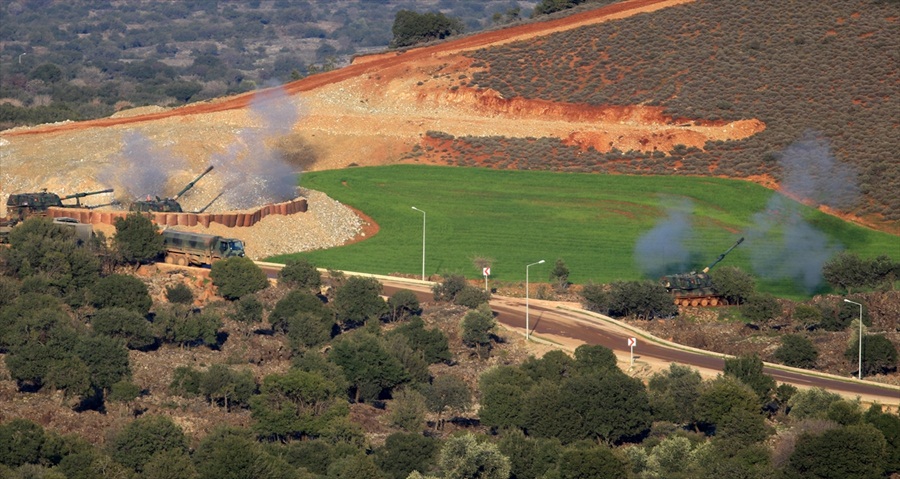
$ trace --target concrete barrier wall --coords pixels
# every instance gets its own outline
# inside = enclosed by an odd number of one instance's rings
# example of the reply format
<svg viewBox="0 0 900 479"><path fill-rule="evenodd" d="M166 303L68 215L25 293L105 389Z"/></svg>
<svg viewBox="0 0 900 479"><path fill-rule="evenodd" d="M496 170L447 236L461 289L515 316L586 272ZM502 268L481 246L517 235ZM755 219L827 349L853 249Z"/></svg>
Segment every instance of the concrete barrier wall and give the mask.
<svg viewBox="0 0 900 479"><path fill-rule="evenodd" d="M147 213L153 222L161 226L194 226L198 224L208 227L210 223L217 223L230 227L247 227L252 226L262 219L269 215L290 215L307 211L308 206L305 198L298 198L288 202L265 205L254 211L211 213L169 213L157 212ZM114 225L115 219L126 216L130 212L124 211L98 210L82 208L70 208L50 207L47 215L54 218L65 217L71 217L81 223L90 224L103 224Z"/></svg>

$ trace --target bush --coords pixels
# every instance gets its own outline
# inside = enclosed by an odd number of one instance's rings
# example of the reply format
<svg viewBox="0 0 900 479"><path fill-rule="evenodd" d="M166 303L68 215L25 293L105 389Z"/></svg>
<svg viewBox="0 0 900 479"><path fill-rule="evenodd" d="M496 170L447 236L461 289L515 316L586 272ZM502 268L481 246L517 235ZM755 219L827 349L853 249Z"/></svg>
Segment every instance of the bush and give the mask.
<svg viewBox="0 0 900 479"><path fill-rule="evenodd" d="M229 412L232 407L248 407L250 397L256 392L257 387L252 374L248 370L234 371L230 368L222 364L214 364L204 373L200 375L199 392L204 395L210 403L225 407Z"/></svg>
<svg viewBox="0 0 900 479"><path fill-rule="evenodd" d="M474 347L480 357L485 357L489 354L493 332L496 325L496 321L490 308L487 304L483 304L476 309L468 312L463 319L461 323L461 334L463 343L469 347Z"/></svg>
<svg viewBox="0 0 900 479"><path fill-rule="evenodd" d="M454 274L445 278L444 281L435 285L432 290L435 301L453 301L458 293L464 289L468 284L463 276Z"/></svg>
<svg viewBox="0 0 900 479"><path fill-rule="evenodd" d="M155 344L156 339L151 331L151 324L140 314L134 311L118 307L110 307L98 311L90 320L95 333L125 340L128 349L143 349Z"/></svg>
<svg viewBox="0 0 900 479"><path fill-rule="evenodd" d="M422 311L419 301L414 292L402 288L389 298L388 303L390 309L392 320L400 319L408 315L419 315Z"/></svg>
<svg viewBox="0 0 900 479"><path fill-rule="evenodd" d="M898 354L895 346L889 339L882 335L866 335L863 339L862 375L881 374L896 371ZM858 337L848 348L845 353L845 357L855 365L859 363L859 341Z"/></svg>
<svg viewBox="0 0 900 479"><path fill-rule="evenodd" d="M235 310L231 318L241 323L250 324L260 323L263 318L263 312L264 308L262 303L253 293L242 297L234 303Z"/></svg>
<svg viewBox="0 0 900 479"><path fill-rule="evenodd" d="M321 285L321 275L314 265L304 258L288 261L278 274L278 280L290 287L305 289L318 289Z"/></svg>
<svg viewBox="0 0 900 479"><path fill-rule="evenodd" d="M287 320L287 334L290 345L293 351L296 352L322 344L330 340L335 332L336 324L330 312L326 311L325 314L318 314L310 312L298 312Z"/></svg>
<svg viewBox="0 0 900 479"><path fill-rule="evenodd" d="M754 279L751 275L736 267L732 266L725 266L716 269L710 274L712 281L713 287L717 293L727 300L729 304L742 304L752 295L755 289L755 283Z"/></svg>
<svg viewBox="0 0 900 479"><path fill-rule="evenodd" d="M370 319L378 320L387 312L388 307L385 301L381 298L382 286L376 279L353 276L349 278L347 282L336 291L333 305L337 319L347 327L352 328L363 324Z"/></svg>
<svg viewBox="0 0 900 479"><path fill-rule="evenodd" d="M172 451L187 452L187 441L182 429L169 418L164 416L142 416L125 426L112 440L110 446L113 458L121 464L140 472L154 454L165 451Z"/></svg>
<svg viewBox="0 0 900 479"><path fill-rule="evenodd" d="M440 12L420 14L410 10L399 10L396 15L392 28L393 38L390 45L394 48L408 46L443 38L460 33L464 31L464 24L458 19L449 17Z"/></svg>
<svg viewBox="0 0 900 479"><path fill-rule="evenodd" d="M470 309L474 309L481 305L489 302L490 298L490 293L474 286L467 285L467 286L457 293L453 301L455 304L464 306Z"/></svg>
<svg viewBox="0 0 900 479"><path fill-rule="evenodd" d="M797 327L801 327L807 329L811 329L820 325L823 319L823 313L818 307L804 304L798 304L794 309L792 317Z"/></svg>
<svg viewBox="0 0 900 479"><path fill-rule="evenodd" d="M818 356L818 352L810 340L800 335L786 335L781 338L782 344L774 353L775 358L780 362L786 365L790 366L810 369L814 368Z"/></svg>
<svg viewBox="0 0 900 479"><path fill-rule="evenodd" d="M788 413L792 418L799 419L813 418L820 419L824 419L831 404L841 400L841 396L821 388L812 388L796 392L787 402L788 408Z"/></svg>
<svg viewBox="0 0 900 479"><path fill-rule="evenodd" d="M246 257L233 257L215 262L211 267L210 276L220 295L229 300L235 300L245 295L255 293L268 287L269 283L265 273L250 259Z"/></svg>
<svg viewBox="0 0 900 479"><path fill-rule="evenodd" d="M205 344L212 347L218 345L218 331L222 324L221 318L211 313L195 313L191 310L176 306L160 310L153 325L157 328L157 336L165 342L189 346Z"/></svg>
<svg viewBox="0 0 900 479"><path fill-rule="evenodd" d="M170 303L183 304L189 305L193 303L194 299L193 293L188 286L182 283L177 284L166 288L165 292L166 298Z"/></svg>
<svg viewBox="0 0 900 479"><path fill-rule="evenodd" d="M114 224L116 231L113 237L113 243L118 253L125 262L132 263L145 263L156 258L165 251L163 237L159 233L158 227L146 216L136 213L131 213L123 218L116 218Z"/></svg>
<svg viewBox="0 0 900 479"><path fill-rule="evenodd" d="M41 456L41 449L47 439L44 431L41 426L25 419L13 419L0 425L0 464L15 467L25 464L32 464L37 463Z"/></svg>
<svg viewBox="0 0 900 479"><path fill-rule="evenodd" d="M394 433L387 437L384 446L378 449L375 454L375 463L393 479L406 479L414 471L427 471L436 458L439 442L434 439L421 434L407 433Z"/></svg>
<svg viewBox="0 0 900 479"><path fill-rule="evenodd" d="M139 279L133 276L118 274L112 274L97 281L91 289L92 304L99 309L111 307L118 307L134 311L142 315L146 315L153 304L147 286Z"/></svg>
<svg viewBox="0 0 900 479"><path fill-rule="evenodd" d="M834 332L846 330L850 325L852 321L859 318L859 307L854 304L841 301L831 308L823 312L823 317L821 323L823 329ZM864 325L871 326L871 319L869 315L869 311L865 304L863 304L862 317Z"/></svg>
<svg viewBox="0 0 900 479"><path fill-rule="evenodd" d="M125 380L114 383L111 387L107 399L111 401L124 402L129 402L141 395L142 391L141 387L130 381Z"/></svg>
<svg viewBox="0 0 900 479"><path fill-rule="evenodd" d="M745 318L752 322L765 322L778 317L782 314L782 309L781 305L773 295L766 293L755 293L748 298L741 310Z"/></svg>
<svg viewBox="0 0 900 479"><path fill-rule="evenodd" d="M424 321L419 317L415 317L409 323L404 324L393 330L390 334L399 334L405 337L410 347L423 353L425 361L431 364L450 361L452 358L447 337L439 328L425 329Z"/></svg>
<svg viewBox="0 0 900 479"><path fill-rule="evenodd" d="M582 298L582 303L584 308L590 311L601 313L606 313L609 308L609 296L604 285L589 282L583 286L580 295Z"/></svg>
<svg viewBox="0 0 900 479"><path fill-rule="evenodd" d="M199 395L200 391L200 383L203 373L188 366L179 366L174 370L173 379L169 386L173 393L185 397L193 397Z"/></svg>
<svg viewBox="0 0 900 479"><path fill-rule="evenodd" d="M677 307L674 303L671 296L661 284L653 281L639 281L623 282L619 281L612 283L609 294L609 314L616 316L634 316L648 320L657 317L670 317L677 313Z"/></svg>
<svg viewBox="0 0 900 479"><path fill-rule="evenodd" d="M557 291L561 293L567 289L569 285L568 279L570 271L564 261L561 258L556 260L554 268L551 271L549 275L549 280L554 284Z"/></svg>
<svg viewBox="0 0 900 479"><path fill-rule="evenodd" d="M295 290L290 292L283 298L277 302L274 309L269 317L269 321L273 329L278 332L289 332L290 320L300 313L311 314L322 317L330 316L331 312L327 309L320 298L308 292L299 290Z"/></svg>

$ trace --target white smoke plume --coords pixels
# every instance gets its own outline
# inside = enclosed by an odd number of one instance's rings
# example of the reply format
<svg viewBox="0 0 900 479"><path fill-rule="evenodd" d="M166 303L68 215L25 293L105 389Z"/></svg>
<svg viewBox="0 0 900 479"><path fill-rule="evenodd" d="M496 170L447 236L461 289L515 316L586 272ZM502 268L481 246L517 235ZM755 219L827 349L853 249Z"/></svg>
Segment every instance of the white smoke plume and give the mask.
<svg viewBox="0 0 900 479"><path fill-rule="evenodd" d="M123 146L119 156L113 163L112 167L98 174L98 179L103 183L111 185L116 189L116 196L127 201L138 199L153 198L158 195L166 195L166 188L171 172L189 168L188 162L184 159L174 156L166 148L158 147L147 136L135 131L130 131L123 136Z"/></svg>
<svg viewBox="0 0 900 479"><path fill-rule="evenodd" d="M679 200L663 200L667 207L667 216L649 231L639 238L635 246L635 258L642 272L651 277L658 277L664 274L688 272L691 268L691 254L686 244L692 237L690 216L693 210L693 203L687 198Z"/></svg>
<svg viewBox="0 0 900 479"><path fill-rule="evenodd" d="M773 194L765 211L753 215L753 224L746 233L754 275L769 279L793 279L808 292L814 291L822 282L822 267L832 256L843 249L841 245L833 243L828 236L807 222L803 216L800 204L785 197L782 193L813 206L848 207L856 203L860 195L855 172L851 166L839 163L832 155L828 141L808 131L797 141L785 149L779 156L779 163L783 170L783 178L780 192Z"/></svg>
<svg viewBox="0 0 900 479"><path fill-rule="evenodd" d="M259 122L259 128L244 128L238 132L236 142L229 146L224 154L214 155L212 162L218 172L224 176L225 180L224 202L235 208L242 209L262 204L286 201L296 197L300 171L286 162L273 147L270 142L291 132L292 128L301 117L301 110L281 87L256 94L250 104L250 109Z"/></svg>

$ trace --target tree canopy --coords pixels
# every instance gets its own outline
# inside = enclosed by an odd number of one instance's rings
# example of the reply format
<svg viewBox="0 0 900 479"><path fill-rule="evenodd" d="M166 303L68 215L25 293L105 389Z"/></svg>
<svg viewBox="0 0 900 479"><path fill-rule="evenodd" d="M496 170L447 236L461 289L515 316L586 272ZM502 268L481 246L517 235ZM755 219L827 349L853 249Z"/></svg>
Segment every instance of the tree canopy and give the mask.
<svg viewBox="0 0 900 479"><path fill-rule="evenodd" d="M440 12L422 14L409 10L399 10L396 15L392 28L393 38L390 45L395 48L404 47L444 38L461 33L466 29L459 19L449 17Z"/></svg>

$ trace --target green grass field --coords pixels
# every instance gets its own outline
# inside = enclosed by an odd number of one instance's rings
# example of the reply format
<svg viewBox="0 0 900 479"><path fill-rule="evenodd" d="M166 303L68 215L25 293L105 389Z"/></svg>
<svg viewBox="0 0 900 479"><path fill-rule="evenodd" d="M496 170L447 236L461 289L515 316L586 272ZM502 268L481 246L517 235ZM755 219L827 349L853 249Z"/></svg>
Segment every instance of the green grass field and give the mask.
<svg viewBox="0 0 900 479"><path fill-rule="evenodd" d="M472 279L482 275L472 259L479 256L493 259L491 280L525 281L526 265L544 259L546 263L529 267L531 281L545 282L556 259L563 259L571 271L570 281L576 283L655 278L662 274L706 267L743 235L748 238L719 265L736 265L760 278L759 289L784 296L802 297L812 292L800 284L816 273L805 263L822 264L822 253L845 249L869 258L884 253L896 259L900 256L900 238L853 225L777 196L783 202L772 204L773 192L749 182L711 178L656 177L497 170L471 168L402 165L383 167L359 168L306 173L301 178L301 186L322 192L371 216L381 231L370 239L348 246L301 254L319 267L381 274L398 273L420 274L422 266L422 237L423 215L414 206L426 212L425 274L460 273ZM636 245L656 236L653 254L637 254ZM670 261L679 246L690 258L687 264ZM670 220L670 209L679 206L683 223ZM297 255L281 255L267 260L281 263ZM661 222L678 231L670 234L660 228ZM803 264L797 268L784 268L793 260Z"/></svg>

